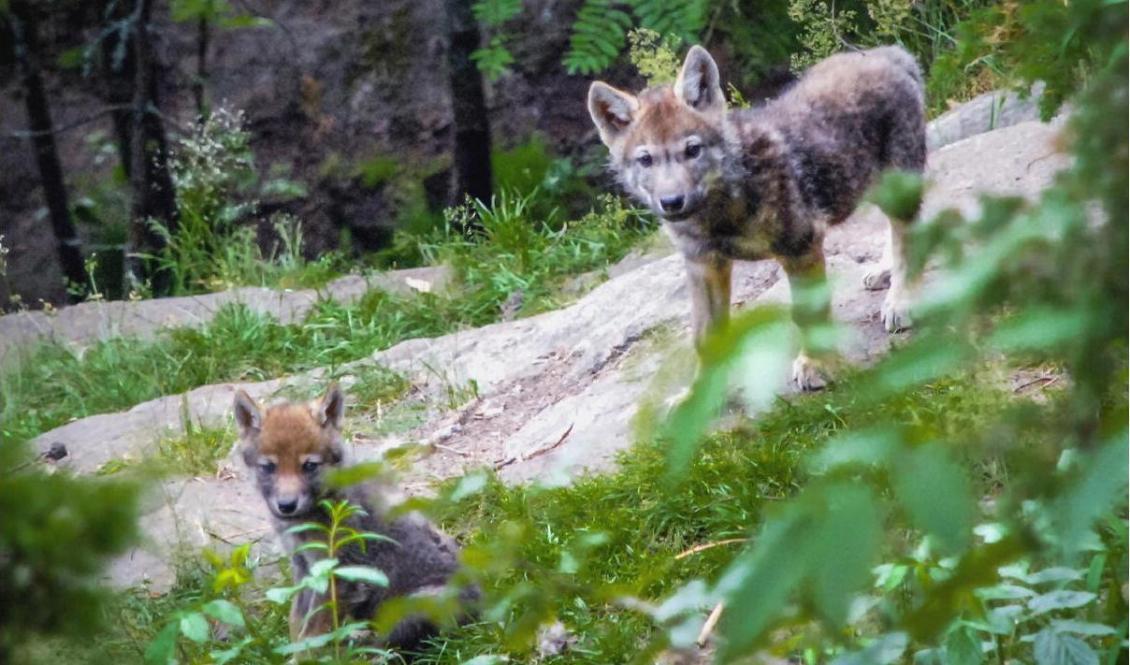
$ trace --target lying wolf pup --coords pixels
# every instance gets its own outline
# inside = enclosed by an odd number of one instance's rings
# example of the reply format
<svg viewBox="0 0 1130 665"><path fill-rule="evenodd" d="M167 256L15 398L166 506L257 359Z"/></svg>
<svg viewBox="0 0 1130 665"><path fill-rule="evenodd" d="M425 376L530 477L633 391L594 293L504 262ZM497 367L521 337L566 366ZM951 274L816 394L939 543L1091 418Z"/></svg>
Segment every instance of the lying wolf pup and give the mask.
<svg viewBox="0 0 1130 665"><path fill-rule="evenodd" d="M716 64L705 49L692 46L674 84L648 88L637 96L594 81L588 94L588 109L610 154L612 166L625 190L662 218L665 229L685 258L692 304L692 325L697 345L712 328L728 319L732 261L776 258L783 264L792 288L824 277L823 237L826 227L846 220L877 176L887 167L922 173L926 157L922 75L912 56L896 46L835 55L810 68L798 82L778 98L756 109L727 111ZM907 220L890 220L890 236L883 262L864 277L867 289L890 288L881 309L882 323L891 332L909 327L904 236ZM803 347L793 366L793 380L804 390L820 389L826 381L821 370ZM827 305L807 315L826 318ZM806 316L794 303L794 319Z"/></svg>
<svg viewBox="0 0 1130 665"><path fill-rule="evenodd" d="M392 540L370 541L362 548L357 542L346 546L338 555L341 564L371 566L383 572L390 582L386 588L360 582L336 581L340 618L368 621L386 599L399 596L436 595L444 591L457 565L457 544L416 513L387 520L387 501L374 486L357 485L340 491L327 488L322 481L325 471L340 466L343 459L341 429L344 411L344 394L333 384L321 398L308 403L286 403L264 409L242 390L235 395L234 410L245 462L256 472L257 484L273 516L274 525L291 555L295 582L303 579L323 553L313 549L298 550L303 542L324 537L321 532L287 533L290 528L310 521L328 525L329 516L319 503L322 499L347 500L367 511L350 519L348 526L359 532L377 533ZM322 607L328 598L305 588L293 600L289 623L293 640L330 632L334 619ZM392 647L409 648L435 631L435 625L423 619L405 619L382 641ZM478 591L468 587L460 596L463 601L474 599Z"/></svg>

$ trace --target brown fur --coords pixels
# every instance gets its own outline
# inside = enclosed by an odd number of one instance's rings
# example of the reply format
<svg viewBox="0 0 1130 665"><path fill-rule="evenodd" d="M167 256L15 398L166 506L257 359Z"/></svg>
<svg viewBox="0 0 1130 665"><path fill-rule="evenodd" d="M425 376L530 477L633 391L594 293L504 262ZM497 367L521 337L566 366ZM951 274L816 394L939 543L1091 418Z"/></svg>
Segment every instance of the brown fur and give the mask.
<svg viewBox="0 0 1130 665"><path fill-rule="evenodd" d="M824 279L822 244L825 229L846 219L881 172L890 168L921 172L925 165L925 123L921 74L911 55L895 46L833 56L811 68L793 87L761 107L727 112L716 63L702 47L692 47L675 84L646 89L636 96L596 81L589 90L589 110L604 142L609 148L612 167L626 191L655 212L686 259L692 306L692 323L697 343L728 317L731 261L775 258L783 264L793 288ZM890 288L880 315L890 332L909 326L903 223L911 220L894 220L885 262L865 278L867 288ZM803 350L794 366L794 379L804 389L820 388L825 382L813 360ZM803 314L807 323L814 312Z"/></svg>

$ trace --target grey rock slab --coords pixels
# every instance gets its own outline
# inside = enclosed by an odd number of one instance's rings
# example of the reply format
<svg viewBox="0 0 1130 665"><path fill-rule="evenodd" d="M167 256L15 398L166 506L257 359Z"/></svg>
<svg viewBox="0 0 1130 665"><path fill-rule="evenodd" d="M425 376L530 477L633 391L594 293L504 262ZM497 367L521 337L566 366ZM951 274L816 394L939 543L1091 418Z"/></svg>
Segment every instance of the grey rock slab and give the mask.
<svg viewBox="0 0 1130 665"><path fill-rule="evenodd" d="M201 548L209 547L219 550L245 543L253 543L259 560L270 560L282 554L271 525L269 513L255 488L239 479L214 479L182 478L164 481L150 486L143 495L143 511L139 526L144 536L143 542L112 562L106 572L106 580L115 587L122 588L145 585L154 592L164 592L171 588L175 580L175 563L179 555L195 556Z"/></svg>
<svg viewBox="0 0 1130 665"><path fill-rule="evenodd" d="M182 435L188 418L194 425L215 426L227 422L235 391L242 387L257 399L268 399L286 386L300 384L318 375L313 374L249 384L219 384L203 386L182 394L167 396L139 404L125 412L95 415L66 424L37 437L32 444L41 454L56 443L65 445L69 454L57 463L59 467L78 473L95 473L110 460L122 460L136 463L145 462L153 457L161 440Z"/></svg>
<svg viewBox="0 0 1130 665"><path fill-rule="evenodd" d="M26 311L0 316L0 362L14 349L39 341L57 341L83 346L114 337L133 337L150 338L166 328L202 326L211 321L219 309L229 304L241 304L258 313L271 316L286 324L298 321L322 298L344 303L354 302L373 288L400 294L423 290L431 292L442 290L450 280L449 270L443 267L424 267L373 274L368 276L352 275L334 280L321 289L279 290L257 287L246 287L202 295L135 301L94 301L61 308L53 312Z"/></svg>
<svg viewBox="0 0 1130 665"><path fill-rule="evenodd" d="M927 124L927 144L930 151L976 135L1026 122L1040 120L1038 105L1044 84L1038 83L1033 86L1028 95L1024 96L1015 91L997 90L984 93L947 111Z"/></svg>

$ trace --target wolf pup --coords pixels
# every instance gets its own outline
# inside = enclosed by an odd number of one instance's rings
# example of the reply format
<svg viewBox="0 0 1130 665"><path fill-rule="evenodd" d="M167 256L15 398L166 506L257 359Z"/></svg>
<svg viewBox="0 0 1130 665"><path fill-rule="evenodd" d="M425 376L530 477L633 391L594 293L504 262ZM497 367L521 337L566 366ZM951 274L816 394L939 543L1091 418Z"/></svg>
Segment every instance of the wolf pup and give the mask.
<svg viewBox="0 0 1130 665"><path fill-rule="evenodd" d="M823 235L827 227L847 219L878 175L888 167L922 173L926 158L923 80L915 59L897 46L835 55L812 67L780 97L758 108L727 111L716 63L704 48L692 46L674 84L648 88L636 96L598 81L591 84L587 105L604 144L609 148L612 168L626 191L655 212L685 259L692 306L692 327L698 348L708 332L728 319L732 261L776 258L784 267L794 294L793 318L798 321L828 316L828 304L806 308L796 303L797 287L824 280ZM883 324L889 333L910 327L904 237L908 220L892 220L883 261L863 278L866 289L890 288L880 311ZM819 389L826 383L822 370L803 348L793 364L793 380L803 390Z"/></svg>
<svg viewBox="0 0 1130 665"><path fill-rule="evenodd" d="M302 580L323 553L313 549L298 550L304 542L322 537L318 532L287 533L289 528L308 522L328 524L329 517L319 504L322 499L347 500L367 511L351 519L348 525L359 532L378 533L390 539L346 546L337 556L343 565L375 566L389 578L388 588L341 580L336 581L340 618L365 621L373 617L382 601L397 596L437 595L445 590L457 566L458 548L454 541L416 513L388 520L388 502L374 486L359 485L343 489L328 489L322 481L326 471L342 465L343 455L341 428L344 412L344 393L335 385L331 385L322 398L306 403L285 403L264 409L242 389L235 395L234 410L245 462L255 473L258 487L273 517L273 522L290 554L295 581ZM294 640L331 631L334 620L323 607L328 598L305 588L294 597L290 614L290 630ZM383 641L392 647L409 648L435 631L435 626L424 619L405 619ZM478 593L472 588L463 591L461 600L471 600Z"/></svg>

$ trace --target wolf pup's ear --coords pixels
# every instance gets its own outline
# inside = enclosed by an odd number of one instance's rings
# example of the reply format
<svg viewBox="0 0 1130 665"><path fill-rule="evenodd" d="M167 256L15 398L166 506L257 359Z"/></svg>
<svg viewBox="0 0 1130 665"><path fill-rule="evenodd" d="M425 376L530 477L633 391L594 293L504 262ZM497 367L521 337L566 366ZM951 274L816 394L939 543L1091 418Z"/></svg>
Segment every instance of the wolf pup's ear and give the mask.
<svg viewBox="0 0 1130 665"><path fill-rule="evenodd" d="M235 419L242 439L249 439L260 431L262 424L262 413L259 404L242 389L237 391L233 403Z"/></svg>
<svg viewBox="0 0 1130 665"><path fill-rule="evenodd" d="M588 109L604 144L609 147L620 138L632 121L635 114L639 107L639 103L636 97L597 80L590 87L588 97Z"/></svg>
<svg viewBox="0 0 1130 665"><path fill-rule="evenodd" d="M344 395L338 384L334 383L328 387L326 392L321 399L314 404L314 412L316 419L321 426L341 430L344 416Z"/></svg>
<svg viewBox="0 0 1130 665"><path fill-rule="evenodd" d="M694 45L689 51L674 85L675 93L685 104L702 113L721 113L725 111L725 100L722 92L718 67L709 53L702 46Z"/></svg>

